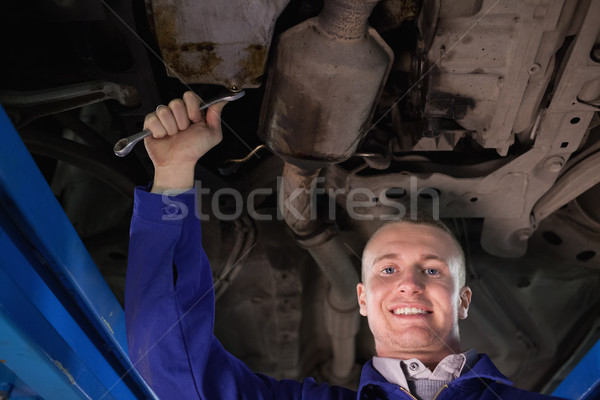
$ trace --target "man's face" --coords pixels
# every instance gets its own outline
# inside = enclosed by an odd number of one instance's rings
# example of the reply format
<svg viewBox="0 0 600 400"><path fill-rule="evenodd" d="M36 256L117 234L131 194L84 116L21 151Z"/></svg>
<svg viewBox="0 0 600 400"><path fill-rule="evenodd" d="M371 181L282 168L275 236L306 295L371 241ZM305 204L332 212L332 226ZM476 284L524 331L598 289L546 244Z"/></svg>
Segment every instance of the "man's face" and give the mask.
<svg viewBox="0 0 600 400"><path fill-rule="evenodd" d="M459 258L456 246L451 238L444 232L434 227L407 223L391 224L379 231L367 247L363 259L363 283L358 283L357 290L361 314L368 317L369 325L375 339L377 355L381 357L407 358L433 356L443 356L460 351L458 327L458 318L466 318L472 291L467 287L459 288Z"/></svg>

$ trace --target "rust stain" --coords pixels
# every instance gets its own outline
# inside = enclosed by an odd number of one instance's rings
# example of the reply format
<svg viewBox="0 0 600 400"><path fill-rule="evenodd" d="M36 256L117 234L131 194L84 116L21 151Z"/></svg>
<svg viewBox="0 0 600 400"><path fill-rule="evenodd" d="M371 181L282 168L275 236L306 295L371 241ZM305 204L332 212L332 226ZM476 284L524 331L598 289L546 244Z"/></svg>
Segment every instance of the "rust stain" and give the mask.
<svg viewBox="0 0 600 400"><path fill-rule="evenodd" d="M205 42L198 41L193 38L184 38L180 22L183 18L181 6L176 2L165 0L152 0L152 11L154 22L154 29L159 47L169 76L177 78L186 83L219 83L237 87L250 86L260 86L266 64L268 45L261 43L253 43L244 48L234 49L237 54L233 60L226 60L233 62L239 70L228 65L224 65L224 54L229 54L230 49L221 47L235 45L231 43Z"/></svg>
<svg viewBox="0 0 600 400"><path fill-rule="evenodd" d="M218 46L216 43L208 42L203 42L195 45L194 49L196 53L194 59L195 65L189 67L196 73L201 73L204 75L213 75L213 70L223 62L223 58L217 55L217 50Z"/></svg>
<svg viewBox="0 0 600 400"><path fill-rule="evenodd" d="M170 4L165 1L155 1L153 4L153 12L156 37L169 75L189 82L199 76L211 76L216 67L222 63L223 59L217 55L218 44L213 42L187 42L183 43L179 42L180 36L177 26L177 22L179 18L178 8L176 4Z"/></svg>
<svg viewBox="0 0 600 400"><path fill-rule="evenodd" d="M252 84L260 84L259 79L263 75L266 62L267 50L266 46L259 44L251 44L244 49L246 56L237 61L240 68L240 74L238 74L238 81L243 82L250 80Z"/></svg>
<svg viewBox="0 0 600 400"><path fill-rule="evenodd" d="M166 63L175 73L171 75L180 78L189 83L193 83L197 80L199 76L209 77L214 75L214 70L223 62L223 58L217 54L218 44L211 42L202 42L200 43L184 43L164 50Z"/></svg>
<svg viewBox="0 0 600 400"><path fill-rule="evenodd" d="M153 7L154 25L156 37L162 56L165 61L167 73L169 76L173 76L173 70L176 70L173 63L171 62L170 49L176 46L175 39L177 35L176 19L177 13L175 4L168 4L164 1L154 1L152 5Z"/></svg>
<svg viewBox="0 0 600 400"><path fill-rule="evenodd" d="M153 12L155 27L155 31L159 46L161 49L170 48L175 46L175 38L177 37L176 16L177 18L176 6L173 4L167 4L164 2L157 1L153 3Z"/></svg>
<svg viewBox="0 0 600 400"><path fill-rule="evenodd" d="M214 52L215 48L217 44L212 42L204 42L196 44L195 45L195 50L199 52Z"/></svg>

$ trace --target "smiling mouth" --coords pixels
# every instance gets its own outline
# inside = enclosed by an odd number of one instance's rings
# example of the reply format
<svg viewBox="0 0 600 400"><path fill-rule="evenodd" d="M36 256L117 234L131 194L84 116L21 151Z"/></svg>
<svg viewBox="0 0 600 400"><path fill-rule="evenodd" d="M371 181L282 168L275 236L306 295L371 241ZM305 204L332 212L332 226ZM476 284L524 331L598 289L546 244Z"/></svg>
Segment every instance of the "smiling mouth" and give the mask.
<svg viewBox="0 0 600 400"><path fill-rule="evenodd" d="M429 314L432 312L423 309L412 307L401 307L403 308L398 308L390 310L393 314L398 315L416 315Z"/></svg>

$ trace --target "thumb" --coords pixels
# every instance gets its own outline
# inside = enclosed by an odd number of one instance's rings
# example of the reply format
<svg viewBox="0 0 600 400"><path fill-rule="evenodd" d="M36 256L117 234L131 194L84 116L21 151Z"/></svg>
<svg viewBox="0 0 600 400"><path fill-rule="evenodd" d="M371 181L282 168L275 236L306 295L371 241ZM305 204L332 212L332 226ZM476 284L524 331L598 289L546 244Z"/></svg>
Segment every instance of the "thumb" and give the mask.
<svg viewBox="0 0 600 400"><path fill-rule="evenodd" d="M221 115L223 108L229 103L225 101L224 102L220 102L213 105L207 109L206 116L207 125L212 128L216 127L220 127Z"/></svg>

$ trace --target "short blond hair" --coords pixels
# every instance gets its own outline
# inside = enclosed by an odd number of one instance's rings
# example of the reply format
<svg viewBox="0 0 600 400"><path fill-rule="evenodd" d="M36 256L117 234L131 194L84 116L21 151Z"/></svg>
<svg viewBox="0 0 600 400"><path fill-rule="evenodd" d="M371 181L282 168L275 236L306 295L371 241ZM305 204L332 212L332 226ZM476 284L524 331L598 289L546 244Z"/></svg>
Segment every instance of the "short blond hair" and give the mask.
<svg viewBox="0 0 600 400"><path fill-rule="evenodd" d="M364 259L365 251L379 232L393 225L400 224L408 224L428 226L435 228L443 232L450 237L456 248L459 262L458 276L459 288L465 287L466 281L466 270L465 255L462 246L455 235L448 227L446 224L439 220L434 219L426 215L419 215L413 219L400 219L389 221L380 226L371 236L367 242L363 250L363 255L361 263L362 267L361 272L364 280L364 270L365 264Z"/></svg>

